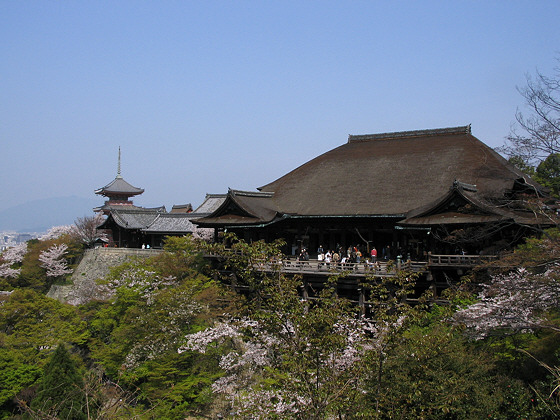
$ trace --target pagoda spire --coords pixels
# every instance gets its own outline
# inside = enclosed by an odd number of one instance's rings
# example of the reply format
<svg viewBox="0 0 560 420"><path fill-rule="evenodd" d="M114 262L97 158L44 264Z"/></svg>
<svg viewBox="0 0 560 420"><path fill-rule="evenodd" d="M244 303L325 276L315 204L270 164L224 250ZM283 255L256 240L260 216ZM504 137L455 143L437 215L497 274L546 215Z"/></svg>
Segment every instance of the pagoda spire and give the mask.
<svg viewBox="0 0 560 420"><path fill-rule="evenodd" d="M122 178L121 173L121 148L119 145L118 160L117 177L118 178Z"/></svg>

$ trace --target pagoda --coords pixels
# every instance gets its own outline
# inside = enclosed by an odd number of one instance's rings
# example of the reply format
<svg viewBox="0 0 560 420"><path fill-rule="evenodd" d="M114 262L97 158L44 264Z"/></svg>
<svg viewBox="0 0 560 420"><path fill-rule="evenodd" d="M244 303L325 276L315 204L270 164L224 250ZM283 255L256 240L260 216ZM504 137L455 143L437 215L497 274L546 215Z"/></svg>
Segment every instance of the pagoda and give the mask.
<svg viewBox="0 0 560 420"><path fill-rule="evenodd" d="M131 197L142 194L145 190L133 186L126 181L124 179L121 174L121 151L119 146L118 165L117 174L114 180L105 186L96 190L95 189L95 194L101 195L107 197L108 199L103 206L94 209L95 212L101 212L105 215L108 215L112 209L131 209L136 208L130 198Z"/></svg>

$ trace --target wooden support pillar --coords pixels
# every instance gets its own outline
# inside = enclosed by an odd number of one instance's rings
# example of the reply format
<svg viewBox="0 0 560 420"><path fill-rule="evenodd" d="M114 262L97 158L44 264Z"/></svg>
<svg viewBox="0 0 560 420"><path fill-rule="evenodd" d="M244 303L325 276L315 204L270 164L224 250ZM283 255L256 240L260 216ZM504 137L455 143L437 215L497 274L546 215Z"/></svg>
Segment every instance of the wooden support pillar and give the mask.
<svg viewBox="0 0 560 420"><path fill-rule="evenodd" d="M427 275L427 281L429 284L429 289L432 295L432 299L437 299L437 287L433 276L431 271L428 270Z"/></svg>
<svg viewBox="0 0 560 420"><path fill-rule="evenodd" d="M309 297L309 290L308 292L309 285L307 281L305 279L304 281L302 291L302 298L307 301Z"/></svg>
<svg viewBox="0 0 560 420"><path fill-rule="evenodd" d="M364 316L366 312L365 303L365 292L363 287L359 287L358 290L359 295L358 302L360 310L362 316Z"/></svg>

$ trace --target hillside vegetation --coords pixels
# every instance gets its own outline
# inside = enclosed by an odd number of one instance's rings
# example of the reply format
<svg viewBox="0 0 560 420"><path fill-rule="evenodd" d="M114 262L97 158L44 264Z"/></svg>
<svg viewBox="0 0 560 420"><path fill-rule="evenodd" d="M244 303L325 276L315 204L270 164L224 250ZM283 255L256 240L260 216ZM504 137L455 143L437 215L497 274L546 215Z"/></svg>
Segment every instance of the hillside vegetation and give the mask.
<svg viewBox="0 0 560 420"><path fill-rule="evenodd" d="M248 243L229 237L230 248L185 237L167 239L164 252L150 258L130 259L113 269L98 285L103 293L81 305L66 305L45 295L52 284L66 284L87 242L73 232L61 232L4 252L0 261L0 382L0 418L175 419L193 418L332 419L376 418L465 419L557 418L560 414L557 391L560 342L558 312L560 294L558 264L560 233L553 229L540 239L533 239L492 266L478 267L467 280L446 290L444 305L436 305L426 299L411 307L403 298L414 290L415 274L404 272L384 281L365 279L363 286L374 290L370 319L361 317L357 307L334 293L335 276L318 292L320 299L302 300L299 292L302 279L284 276L275 263L281 259L281 243ZM220 272L202 256L219 254ZM245 293L234 293L229 286L233 280ZM258 267L272 267L265 273Z"/></svg>

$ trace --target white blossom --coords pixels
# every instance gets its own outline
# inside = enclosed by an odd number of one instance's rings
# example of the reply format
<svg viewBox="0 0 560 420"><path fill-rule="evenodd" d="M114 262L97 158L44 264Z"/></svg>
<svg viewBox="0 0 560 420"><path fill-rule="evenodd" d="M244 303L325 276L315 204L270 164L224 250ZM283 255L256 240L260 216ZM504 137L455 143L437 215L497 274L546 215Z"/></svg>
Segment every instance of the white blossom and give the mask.
<svg viewBox="0 0 560 420"><path fill-rule="evenodd" d="M13 265L18 264L22 262L24 257L27 252L27 242L20 244L16 245L7 249L2 253L0 257L0 261L4 261L4 263L0 263L0 277L9 278L15 278L19 276L21 272L21 268L14 268Z"/></svg>
<svg viewBox="0 0 560 420"><path fill-rule="evenodd" d="M17 263L21 263L24 257L27 252L27 242L22 243L6 249L1 256L2 260L11 264Z"/></svg>
<svg viewBox="0 0 560 420"><path fill-rule="evenodd" d="M7 278L14 278L18 277L21 272L21 268L16 268L18 269L11 268L11 264L10 263L0 264L0 277Z"/></svg>
<svg viewBox="0 0 560 420"><path fill-rule="evenodd" d="M299 351L310 353L316 351L312 343L298 334L297 327L286 321L273 332L267 330L260 322L247 318L225 320L208 329L187 336L187 343L179 351L189 350L205 353L209 348L227 344L225 353L221 356L219 364L226 374L212 384L213 392L225 395L237 415L253 418L267 418L271 412L277 415L289 415L309 409L310 400L304 394L300 394L297 387L286 387L270 389L260 381L269 369L281 368L284 358L294 350L289 348L290 339L299 340L302 347ZM313 370L304 374L317 386L329 386L328 381L347 375L353 376L349 372L360 364L366 351L372 350L374 346L371 334L375 329L372 323L364 319L346 318L335 324L334 333L343 343L341 347L328 349L318 355L321 368L330 372L327 376L321 376L321 380L316 380L317 376ZM283 376L295 385L301 380L290 372L282 372ZM351 380L359 380L359 376Z"/></svg>
<svg viewBox="0 0 560 420"><path fill-rule="evenodd" d="M453 317L454 323L463 324L474 338L481 339L487 336L495 330L504 329L514 331L530 330L544 326L544 316L548 310L557 307L560 303L560 283L552 275L556 269L550 269L543 274L538 275L532 274L523 268L504 275L493 276L490 282L484 286L479 294L477 302L457 312Z"/></svg>
<svg viewBox="0 0 560 420"><path fill-rule="evenodd" d="M37 239L44 241L49 240L56 239L64 235L68 235L73 236L77 235L76 225L62 225L60 226L56 226L52 227L44 234Z"/></svg>
<svg viewBox="0 0 560 420"><path fill-rule="evenodd" d="M173 276L162 276L151 270L141 267L133 267L122 272L119 277L112 279L102 287L103 291L109 294L113 294L119 287L126 287L138 291L145 300L148 305L152 305L158 292L169 287L175 286L180 282Z"/></svg>
<svg viewBox="0 0 560 420"><path fill-rule="evenodd" d="M49 277L57 277L72 273L74 269L68 268L67 261L63 258L68 248L67 244L62 244L60 245L54 245L45 251L41 252L39 256L39 260L41 263L41 267L46 268L46 275Z"/></svg>
<svg viewBox="0 0 560 420"><path fill-rule="evenodd" d="M192 234L193 238L202 240L206 242L212 242L214 239L214 229L212 228L203 228L195 226L194 230Z"/></svg>

